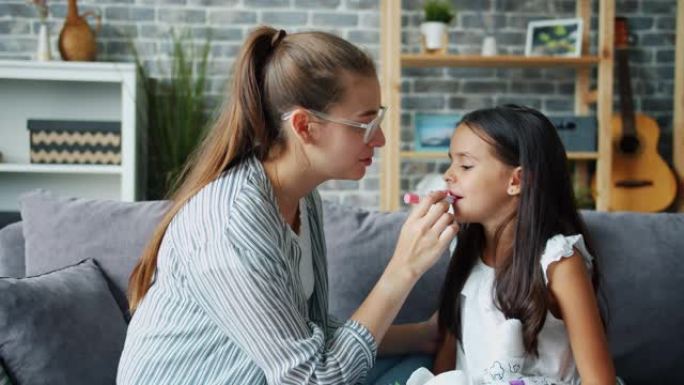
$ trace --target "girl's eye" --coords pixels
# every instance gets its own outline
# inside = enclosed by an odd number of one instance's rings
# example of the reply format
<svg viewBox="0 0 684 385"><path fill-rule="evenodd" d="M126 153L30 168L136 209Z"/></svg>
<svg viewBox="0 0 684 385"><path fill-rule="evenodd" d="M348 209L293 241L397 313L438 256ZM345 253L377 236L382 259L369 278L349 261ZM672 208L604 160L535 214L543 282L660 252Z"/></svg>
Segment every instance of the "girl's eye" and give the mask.
<svg viewBox="0 0 684 385"><path fill-rule="evenodd" d="M468 170L472 168L474 166L467 165L463 165L460 167L464 170Z"/></svg>

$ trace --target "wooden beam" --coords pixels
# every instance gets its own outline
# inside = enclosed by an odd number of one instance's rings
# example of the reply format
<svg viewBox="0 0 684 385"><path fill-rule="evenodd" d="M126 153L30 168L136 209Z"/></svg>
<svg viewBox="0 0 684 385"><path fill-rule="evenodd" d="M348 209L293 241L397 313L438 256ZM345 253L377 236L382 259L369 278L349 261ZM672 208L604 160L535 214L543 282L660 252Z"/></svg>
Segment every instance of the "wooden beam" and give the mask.
<svg viewBox="0 0 684 385"><path fill-rule="evenodd" d="M576 70L575 89L575 113L578 115L587 115L589 112L589 103L585 97L590 91L590 68L583 67ZM583 20L583 25L581 39L581 56L588 56L590 42L591 14L591 4L590 0L579 0L576 4L576 15Z"/></svg>
<svg viewBox="0 0 684 385"><path fill-rule="evenodd" d="M673 147L673 162L679 183L677 206L678 211L684 211L684 69L684 0L678 0L677 5L677 15L675 57L675 83L674 96Z"/></svg>
<svg viewBox="0 0 684 385"><path fill-rule="evenodd" d="M587 67L576 68L575 85L575 104L574 109L576 115L588 115L590 103L587 96L590 92L590 80L591 70ZM576 16L582 19L583 23L581 38L581 56L584 57L589 54L591 19L591 4L590 0L578 0L576 3ZM574 165L573 185L576 192L588 189L590 181L589 174L589 161L576 161Z"/></svg>
<svg viewBox="0 0 684 385"><path fill-rule="evenodd" d="M610 189L612 162L611 122L613 111L613 76L614 54L614 32L615 0L599 0L599 38L598 53L601 58L598 69L598 84L597 115L599 132L598 139L598 146L600 157L597 162L596 205L597 210L604 211L610 210Z"/></svg>
<svg viewBox="0 0 684 385"><path fill-rule="evenodd" d="M401 43L401 5L394 0L382 0L380 13L381 33L380 67L382 100L384 105L389 106L383 129L386 139L386 143L381 152L380 191L380 210L397 210L399 206L400 169L401 113L400 109L401 65L400 61Z"/></svg>

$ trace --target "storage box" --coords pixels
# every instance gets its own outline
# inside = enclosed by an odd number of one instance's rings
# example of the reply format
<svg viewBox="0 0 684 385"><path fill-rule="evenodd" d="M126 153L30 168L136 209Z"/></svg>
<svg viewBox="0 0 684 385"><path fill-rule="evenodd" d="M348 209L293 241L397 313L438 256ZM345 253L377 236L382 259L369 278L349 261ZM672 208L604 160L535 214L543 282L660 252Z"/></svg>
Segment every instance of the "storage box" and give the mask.
<svg viewBox="0 0 684 385"><path fill-rule="evenodd" d="M550 121L553 123L567 152L593 152L597 151L597 121L595 117L587 116L563 115L565 116L549 116Z"/></svg>
<svg viewBox="0 0 684 385"><path fill-rule="evenodd" d="M30 134L30 157L31 163L117 165L121 165L121 123L115 121L43 120L29 119L26 124Z"/></svg>

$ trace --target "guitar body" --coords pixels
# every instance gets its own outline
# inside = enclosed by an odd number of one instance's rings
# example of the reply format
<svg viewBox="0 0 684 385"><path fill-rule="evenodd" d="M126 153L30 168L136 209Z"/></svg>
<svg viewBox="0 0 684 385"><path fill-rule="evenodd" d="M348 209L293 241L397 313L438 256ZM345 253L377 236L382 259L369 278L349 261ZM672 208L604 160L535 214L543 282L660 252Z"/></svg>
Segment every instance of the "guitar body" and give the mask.
<svg viewBox="0 0 684 385"><path fill-rule="evenodd" d="M671 205L677 194L677 182L674 174L657 152L657 147L660 131L656 121L643 114L635 113L634 108L629 67L628 43L629 36L626 18L616 18L615 23L616 62L617 66L620 103L620 113L613 117L611 141L612 146L611 179L609 187L610 201L609 210L623 211L655 212L664 210ZM594 198L596 198L596 176L594 176L592 187Z"/></svg>
<svg viewBox="0 0 684 385"><path fill-rule="evenodd" d="M654 119L639 113L635 113L635 124L640 145L638 150L632 153L621 151L619 143L622 137L622 120L619 114L612 118L612 136L613 152L611 176L610 203L610 210L623 211L656 212L664 210L671 205L676 195L677 185L675 177L667 164L658 153L657 147L660 131L657 123Z"/></svg>

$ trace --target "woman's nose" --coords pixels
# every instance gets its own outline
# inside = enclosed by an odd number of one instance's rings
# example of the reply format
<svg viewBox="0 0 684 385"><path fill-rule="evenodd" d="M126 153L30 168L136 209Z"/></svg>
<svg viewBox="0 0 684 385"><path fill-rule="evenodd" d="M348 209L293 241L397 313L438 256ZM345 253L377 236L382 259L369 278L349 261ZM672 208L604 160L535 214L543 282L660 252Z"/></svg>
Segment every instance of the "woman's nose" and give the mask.
<svg viewBox="0 0 684 385"><path fill-rule="evenodd" d="M382 147L386 144L386 139L383 131L382 128L378 128L373 134L370 139L368 144L372 147Z"/></svg>

